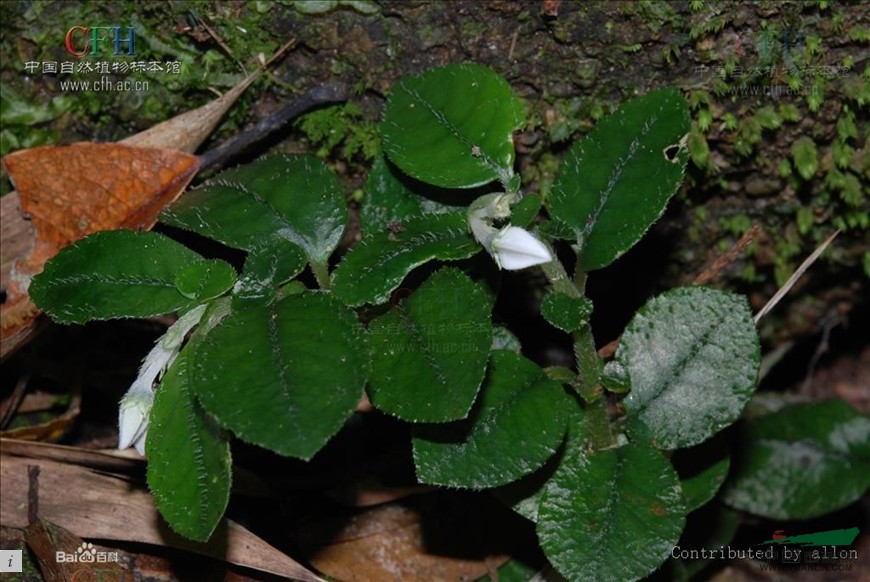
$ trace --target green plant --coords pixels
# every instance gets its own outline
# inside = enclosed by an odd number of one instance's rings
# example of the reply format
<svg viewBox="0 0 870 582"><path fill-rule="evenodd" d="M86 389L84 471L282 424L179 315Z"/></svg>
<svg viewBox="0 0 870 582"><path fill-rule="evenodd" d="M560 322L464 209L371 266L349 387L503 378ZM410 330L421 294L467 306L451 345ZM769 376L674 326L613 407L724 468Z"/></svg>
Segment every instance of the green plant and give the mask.
<svg viewBox="0 0 870 582"><path fill-rule="evenodd" d="M365 390L375 408L412 424L413 461L421 483L489 491L535 524L542 549L554 567L570 580L635 579L648 575L670 557L688 519L703 505L730 516L717 493L730 469L730 456L718 433L738 420L755 390L761 352L752 315L744 297L708 287L677 288L652 299L630 321L610 362L597 355L589 320L594 305L583 293L587 273L613 263L643 236L681 184L688 156L689 108L678 90L658 90L628 102L571 148L557 174L542 218L540 196L523 193L514 168L513 132L524 126L524 107L505 80L483 66L467 64L439 68L399 81L388 100L381 129L384 154L369 174L361 216L362 239L333 270L329 263L348 220L337 178L315 157L275 155L226 171L180 199L161 219L249 253L240 274L222 260L207 260L160 233L100 232L62 251L31 284L32 298L58 321L72 323L116 317L142 317L176 311L184 314L150 353L120 413L121 446L135 445L148 454L148 482L161 513L175 530L198 541L209 538L228 503L230 475L229 434L285 455L310 460L346 422ZM786 520L839 508L860 496L870 482L870 420L837 403L788 408L753 421L743 443L749 463L741 463L723 498L731 507ZM542 367L521 355L517 340L493 325L492 309L503 289L492 263L509 271L539 266L548 279L540 310L544 319L573 339L575 367ZM800 500L826 496L825 503L770 503L779 493L761 486L769 479L800 486ZM803 481L807 461L818 479ZM776 429L796 419L786 435ZM788 451L783 457L767 454L768 449Z"/></svg>

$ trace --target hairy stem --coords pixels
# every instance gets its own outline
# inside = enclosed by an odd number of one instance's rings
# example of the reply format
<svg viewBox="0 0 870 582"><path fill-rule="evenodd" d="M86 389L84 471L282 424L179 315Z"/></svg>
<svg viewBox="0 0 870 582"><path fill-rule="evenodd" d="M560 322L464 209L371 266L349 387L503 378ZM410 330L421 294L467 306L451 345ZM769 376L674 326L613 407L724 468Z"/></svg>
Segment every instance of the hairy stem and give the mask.
<svg viewBox="0 0 870 582"><path fill-rule="evenodd" d="M578 372L577 381L580 396L587 402L587 417L589 421L590 439L595 448L606 448L612 444L613 439L606 402L601 385L601 377L603 369L603 362L597 353L591 328L588 322L572 333L574 357ZM541 266L552 286L553 292L562 293L575 298L584 298L586 274L578 266L573 281L568 275L563 265L557 258Z"/></svg>

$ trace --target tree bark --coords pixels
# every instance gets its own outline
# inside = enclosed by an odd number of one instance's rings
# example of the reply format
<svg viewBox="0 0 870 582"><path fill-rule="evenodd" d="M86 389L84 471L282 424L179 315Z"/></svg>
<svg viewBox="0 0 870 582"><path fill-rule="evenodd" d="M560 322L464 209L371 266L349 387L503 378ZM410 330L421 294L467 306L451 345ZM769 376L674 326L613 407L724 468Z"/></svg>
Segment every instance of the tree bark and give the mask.
<svg viewBox="0 0 870 582"><path fill-rule="evenodd" d="M868 7L862 3L792 2L584 2L551 0L415 2L382 0L359 11L344 3L326 13L312 14L297 6L271 3L263 27L276 46L293 37L297 44L273 72L283 83L262 94L250 110L249 124L277 108L288 90L298 91L338 80L358 89L354 100L371 120L377 120L385 97L398 78L437 66L469 60L487 65L505 77L528 105L528 126L515 138L525 191L547 192L562 154L602 116L629 98L658 87L677 86L685 92L693 111L692 158L685 185L664 218L635 250L614 266L592 276L591 290L619 285L634 292L624 313L616 313L605 336L615 334L633 310L653 292L678 284L688 284L756 222L765 233L713 283L747 293L757 310L795 266L838 226L846 227L833 247L761 326L762 336L773 342L796 334L815 333L831 318L849 319L849 313L866 309L868 248L867 183L870 172L866 127L868 99ZM199 12L218 38L251 13L254 3L233 4L233 18L217 3ZM359 186L366 162L342 159L340 150L336 157ZM799 142L815 153L809 161L794 148ZM611 293L599 291L603 305Z"/></svg>

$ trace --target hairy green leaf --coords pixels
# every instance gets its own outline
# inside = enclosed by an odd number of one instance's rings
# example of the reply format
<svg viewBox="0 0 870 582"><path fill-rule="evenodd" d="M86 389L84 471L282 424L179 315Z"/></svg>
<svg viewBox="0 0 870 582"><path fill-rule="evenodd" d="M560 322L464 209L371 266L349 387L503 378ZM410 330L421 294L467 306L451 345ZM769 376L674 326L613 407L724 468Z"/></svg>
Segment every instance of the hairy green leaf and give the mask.
<svg viewBox="0 0 870 582"><path fill-rule="evenodd" d="M409 297L393 309L370 323L369 330L372 353L372 369L368 391L371 401L377 408L403 419L415 422L443 422L465 418L469 412L483 380L492 339L489 303L481 288L458 269L444 268L434 274Z"/></svg>
<svg viewBox="0 0 870 582"><path fill-rule="evenodd" d="M431 186L423 187L422 182L415 182L406 176L397 175L397 170L382 157L376 160L367 178L364 199L360 209L360 226L364 237L384 232L387 228L401 233L405 221L426 214L440 214L463 209L435 199L425 194L436 195L442 193Z"/></svg>
<svg viewBox="0 0 870 582"><path fill-rule="evenodd" d="M561 293L552 292L546 295L541 305L541 315L551 324L561 330L569 333L578 329L587 322L592 312L592 304L590 300L584 297L577 298Z"/></svg>
<svg viewBox="0 0 870 582"><path fill-rule="evenodd" d="M129 230L97 232L62 250L46 264L42 273L33 278L29 292L35 303L57 321L64 323L82 323L93 320L127 317L150 317L190 308L200 302L197 297L183 294L176 285L176 277L187 268L210 264L195 252L165 236L154 232L136 232Z"/></svg>
<svg viewBox="0 0 870 582"><path fill-rule="evenodd" d="M189 347L181 352L163 379L156 393L146 440L147 468L147 482L159 511L175 532L198 541L207 541L225 512L229 498L231 480L231 460L228 440L216 423L196 402L190 388L192 372L190 359L196 355Z"/></svg>
<svg viewBox="0 0 870 582"><path fill-rule="evenodd" d="M269 305L258 304L230 313L204 339L197 353L194 389L206 409L241 439L270 449L284 455L310 459L340 428L359 402L368 373L368 351L364 333L353 312L325 294L318 292L290 296Z"/></svg>
<svg viewBox="0 0 870 582"><path fill-rule="evenodd" d="M650 574L669 556L683 529L685 514L678 476L661 452L644 446L629 444L622 447L566 457L547 485L538 511L537 530L542 549L549 560L563 575L572 580L634 580Z"/></svg>
<svg viewBox="0 0 870 582"><path fill-rule="evenodd" d="M415 427L413 443L417 477L421 482L455 487L484 488L506 484L538 469L556 450L564 437L569 407L573 405L559 384L548 379L541 368L521 356L508 351L494 351L491 357L489 371L478 401L467 419L448 424L420 425Z"/></svg>
<svg viewBox="0 0 870 582"><path fill-rule="evenodd" d="M585 272L607 266L634 245L663 212L667 202L680 185L688 156L685 140L690 128L688 106L677 89L665 89L652 92L627 103L613 114L600 122L592 132L572 147L559 170L553 186L551 198L551 216L571 229L580 247L580 265Z"/></svg>
<svg viewBox="0 0 870 582"><path fill-rule="evenodd" d="M728 474L731 459L727 446L722 438L724 432L716 437L694 447L677 451L671 459L681 478L683 494L688 512L692 512L706 504L713 498L724 482Z"/></svg>
<svg viewBox="0 0 870 582"><path fill-rule="evenodd" d="M540 502L544 495L547 485L557 471L571 470L572 465L564 463L565 459L579 458L588 449L588 423L585 414L575 401L567 410L567 432L563 443L555 455L546 462L543 467L530 474L525 476L518 480L493 490L496 498L530 521L537 522Z"/></svg>
<svg viewBox="0 0 870 582"><path fill-rule="evenodd" d="M402 171L422 181L445 188L465 188L478 186L497 180L506 185L513 175L514 150L512 133L524 125L524 112L522 104L504 79L487 67L470 63L435 68L418 75L404 78L395 85L387 103L381 130L387 155Z"/></svg>
<svg viewBox="0 0 870 582"><path fill-rule="evenodd" d="M306 262L303 252L297 245L286 240L277 240L267 245L251 251L246 260L237 292L238 296L249 299L270 298L274 297L276 287L285 283L297 275L304 269Z"/></svg>
<svg viewBox="0 0 870 582"><path fill-rule="evenodd" d="M226 262L214 259L195 263L184 269L176 276L175 283L179 292L186 297L202 302L221 295L229 290L235 282L237 275L235 270Z"/></svg>
<svg viewBox="0 0 870 582"><path fill-rule="evenodd" d="M842 401L831 400L809 404L795 404L748 423L743 446L743 454L736 463L724 492L724 499L732 507L773 519L808 519L837 510L861 498L870 486L870 418L861 414Z"/></svg>
<svg viewBox="0 0 870 582"><path fill-rule="evenodd" d="M310 155L292 155L278 154L262 158L253 163L223 172L182 197L161 215L161 221L215 239L231 247L252 251L282 238L301 247L313 263L324 264L341 239L347 217L344 196L335 176L318 158Z"/></svg>
<svg viewBox="0 0 870 582"><path fill-rule="evenodd" d="M672 449L696 445L737 420L755 389L760 361L760 347L752 315L744 297L711 288L687 287L676 289L654 298L638 311L624 332L616 356L628 371L632 388L623 402L629 414L629 432L634 440L648 442L659 448Z"/></svg>
<svg viewBox="0 0 870 582"><path fill-rule="evenodd" d="M416 217L404 223L401 231L384 233L365 238L345 258L335 270L332 290L336 297L352 307L368 303L377 304L386 302L408 273L414 268L434 259L453 260L467 258L478 252L482 248L472 237L468 229L467 214L463 212Z"/></svg>

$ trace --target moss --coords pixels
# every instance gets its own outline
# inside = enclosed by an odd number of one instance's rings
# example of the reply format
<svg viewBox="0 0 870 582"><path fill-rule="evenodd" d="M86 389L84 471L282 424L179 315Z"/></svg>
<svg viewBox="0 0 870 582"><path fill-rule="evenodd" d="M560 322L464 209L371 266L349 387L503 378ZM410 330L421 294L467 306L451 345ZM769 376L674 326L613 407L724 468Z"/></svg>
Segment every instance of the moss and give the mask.
<svg viewBox="0 0 870 582"><path fill-rule="evenodd" d="M712 100L709 92L705 90L697 89L689 91L687 97L687 101L691 109L695 110L699 109L702 105L708 108L711 104Z"/></svg>
<svg viewBox="0 0 870 582"><path fill-rule="evenodd" d="M862 26L855 26L851 28L849 34L849 38L854 41L862 43L870 42L870 28Z"/></svg>
<svg viewBox="0 0 870 582"><path fill-rule="evenodd" d="M669 44L662 48L662 60L668 65L673 65L679 58L681 56L682 50L680 46L675 44Z"/></svg>
<svg viewBox="0 0 870 582"><path fill-rule="evenodd" d="M809 180L815 175L818 168L818 154L816 145L812 139L804 135L792 144L791 151L795 166L800 176L805 180Z"/></svg>
<svg viewBox="0 0 870 582"><path fill-rule="evenodd" d="M366 161L373 161L379 154L381 148L376 122L365 119L362 109L355 103L346 103L322 108L309 113L301 117L296 124L311 144L317 148L317 155L324 157L336 154L339 147L343 148L340 156L348 160L358 157Z"/></svg>
<svg viewBox="0 0 870 582"><path fill-rule="evenodd" d="M793 103L781 103L778 109L778 115L783 121L792 123L800 121L801 117L799 110Z"/></svg>
<svg viewBox="0 0 870 582"><path fill-rule="evenodd" d="M720 221L720 226L728 233L735 237L741 236L752 227L752 221L750 217L744 214L738 214L730 217L723 217Z"/></svg>
<svg viewBox="0 0 870 582"><path fill-rule="evenodd" d="M626 4L627 9L634 8L637 14L646 25L654 34L658 34L665 25L672 28L678 25L680 20L680 16L674 8L671 3L663 0L641 0L635 3Z"/></svg>
<svg viewBox="0 0 870 582"><path fill-rule="evenodd" d="M697 112L696 116L696 120L698 128L701 132L705 132L709 130L711 126L713 120L713 116L710 110L706 108L702 108Z"/></svg>
<svg viewBox="0 0 870 582"><path fill-rule="evenodd" d="M71 100L64 96L57 96L44 103L33 103L24 99L7 83L0 81L0 149L0 155L4 155L14 150L55 143L60 137L59 132L46 129L47 125L69 111L72 106Z"/></svg>
<svg viewBox="0 0 870 582"><path fill-rule="evenodd" d="M693 127L689 134L687 142L687 147L692 161L698 168L707 170L711 169L710 149L705 136L698 126L693 124Z"/></svg>
<svg viewBox="0 0 870 582"><path fill-rule="evenodd" d="M608 101L592 96L561 98L559 99L551 98L544 100L549 106L542 123L549 136L552 143L568 142L576 139L576 134L581 131L587 131L593 127L596 121L611 111L612 106Z"/></svg>
<svg viewBox="0 0 870 582"><path fill-rule="evenodd" d="M687 231L690 241L697 243L703 240L704 235L706 231L708 217L710 216L707 207L700 206L693 209L691 223Z"/></svg>
<svg viewBox="0 0 870 582"><path fill-rule="evenodd" d="M617 48L623 52L631 54L632 53L636 53L642 50L643 46L639 43L635 43L628 45L617 45L616 49Z"/></svg>
<svg viewBox="0 0 870 582"><path fill-rule="evenodd" d="M774 278L777 285L782 286L788 279L794 271L794 258L801 253L802 246L795 227L788 227L783 234L775 239L774 248L775 252L774 263Z"/></svg>
<svg viewBox="0 0 870 582"><path fill-rule="evenodd" d="M748 263L742 267L740 275L741 279L748 283L753 283L757 281L759 277L758 275L756 266L752 263Z"/></svg>
<svg viewBox="0 0 870 582"><path fill-rule="evenodd" d="M170 4L128 2L106 3L95 2L67 3L38 0L28 4L4 4L4 20L8 19L20 28L20 36L4 33L0 46L4 55L14 56L13 62L71 60L58 39L58 32L68 29L71 23L86 25L104 23L133 26L135 31L135 62L152 63L179 62L180 68L178 74L154 70L112 74L113 79L147 82L147 90L140 93L116 92L70 91L62 94L69 104L54 121L64 128L64 141L96 139L103 141L116 140L213 99L215 90L226 90L244 77L242 61L250 71L256 66L255 57L258 52L269 54L281 43L265 32L262 25L264 15L215 2L194 1L185 3L185 11L181 12ZM86 75L30 75L31 83L15 84L23 100L37 108L47 101L45 94L56 96L61 93L60 80L94 80L96 76ZM205 31L202 22L206 22L236 58L229 57ZM243 115L229 118L223 129L223 135L236 132ZM254 97L247 95L242 97L239 106L242 110ZM134 62L129 58L107 59L116 62ZM269 82L264 79L258 82L260 88Z"/></svg>
<svg viewBox="0 0 870 582"><path fill-rule="evenodd" d="M812 209L805 207L799 207L796 213L796 224L798 231L801 235L806 235L812 227L815 219Z"/></svg>
<svg viewBox="0 0 870 582"><path fill-rule="evenodd" d="M730 18L724 15L704 15L704 17L696 24L691 27L689 34L690 40L697 40L705 36L719 32L730 22Z"/></svg>

